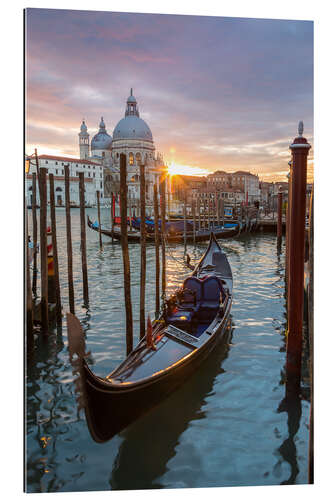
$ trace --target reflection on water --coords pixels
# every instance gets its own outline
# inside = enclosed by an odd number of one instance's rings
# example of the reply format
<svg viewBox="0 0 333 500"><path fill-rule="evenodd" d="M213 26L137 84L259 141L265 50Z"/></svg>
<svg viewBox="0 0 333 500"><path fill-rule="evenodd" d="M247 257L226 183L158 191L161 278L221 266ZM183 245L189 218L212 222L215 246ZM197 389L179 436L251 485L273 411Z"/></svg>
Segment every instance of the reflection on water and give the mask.
<svg viewBox="0 0 333 500"><path fill-rule="evenodd" d="M308 405L307 400L285 401L283 384L285 353L284 245L281 253L277 252L276 239L273 235L254 235L221 242L231 262L234 275L234 292L232 341L221 343L195 375L158 407L103 445L94 442L90 436L83 412L78 412L75 397L72 368L69 362L65 319L62 330L52 332L47 339L37 338L32 359L27 368L27 447L26 451L27 473L27 490L31 492L223 486L307 483ZM123 300L121 246L105 238L102 253L99 249L97 234L87 229L87 250L89 285L89 309L83 306L79 236L79 212L72 209L72 220L76 313L83 325L86 336L87 351L91 351L90 364L97 375L106 376L123 358L126 350L124 333L125 319ZM168 291L173 290L189 272L183 262L183 246L172 244L167 253L167 272ZM133 312L136 344L139 334L139 305L140 251L138 245L130 245ZM64 310L68 310L66 274L66 243L64 210L57 211L61 282ZM147 247L147 312L154 316L154 248ZM189 244L188 249L192 262L198 260L205 248L204 242L195 249ZM108 224L109 210L102 210L104 224ZM95 209L88 212L96 219Z"/></svg>

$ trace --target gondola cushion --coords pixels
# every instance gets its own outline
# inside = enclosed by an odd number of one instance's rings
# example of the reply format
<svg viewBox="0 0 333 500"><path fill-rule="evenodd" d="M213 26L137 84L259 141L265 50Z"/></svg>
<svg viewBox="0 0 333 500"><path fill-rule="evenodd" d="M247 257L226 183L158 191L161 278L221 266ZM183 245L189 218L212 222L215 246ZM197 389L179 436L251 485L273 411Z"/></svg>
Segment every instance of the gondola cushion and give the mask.
<svg viewBox="0 0 333 500"><path fill-rule="evenodd" d="M174 325L178 325L184 323L190 323L192 320L193 315L193 311L188 311L180 309L175 312L169 316L168 315L167 322Z"/></svg>

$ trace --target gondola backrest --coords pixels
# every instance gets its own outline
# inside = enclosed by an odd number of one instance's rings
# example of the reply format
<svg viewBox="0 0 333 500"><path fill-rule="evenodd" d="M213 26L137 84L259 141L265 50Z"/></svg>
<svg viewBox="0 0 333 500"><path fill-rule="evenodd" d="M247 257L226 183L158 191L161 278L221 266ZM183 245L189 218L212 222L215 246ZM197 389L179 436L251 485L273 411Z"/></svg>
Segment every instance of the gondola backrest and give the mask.
<svg viewBox="0 0 333 500"><path fill-rule="evenodd" d="M225 294L222 286L218 278L214 276L210 276L210 277L205 278L202 283L203 293L203 300L207 301L218 302L219 302L221 291L224 297L224 293Z"/></svg>
<svg viewBox="0 0 333 500"><path fill-rule="evenodd" d="M186 293L186 289L192 290L196 295L196 301L200 301L202 298L202 283L198 278L194 277L188 277L184 282L184 301L187 302L193 302L193 297L190 293Z"/></svg>

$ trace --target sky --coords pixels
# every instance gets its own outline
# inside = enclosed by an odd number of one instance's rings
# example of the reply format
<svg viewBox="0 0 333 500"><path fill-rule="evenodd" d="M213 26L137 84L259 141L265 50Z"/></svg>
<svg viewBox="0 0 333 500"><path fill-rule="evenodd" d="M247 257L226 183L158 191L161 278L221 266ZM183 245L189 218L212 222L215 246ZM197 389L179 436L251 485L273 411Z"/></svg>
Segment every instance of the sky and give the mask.
<svg viewBox="0 0 333 500"><path fill-rule="evenodd" d="M312 179L313 165L313 22L304 21L122 13L90 11L27 9L26 22L26 153L31 154L37 147L39 154L79 156L78 135L81 120L85 119L91 139L103 115L109 135L124 115L126 102L131 86L138 103L140 115L151 128L156 149L178 173L204 174L220 170L228 171L247 170L268 181L286 180L290 155L289 146L297 134L299 119L304 121L304 134L312 146L309 157L308 178Z"/></svg>

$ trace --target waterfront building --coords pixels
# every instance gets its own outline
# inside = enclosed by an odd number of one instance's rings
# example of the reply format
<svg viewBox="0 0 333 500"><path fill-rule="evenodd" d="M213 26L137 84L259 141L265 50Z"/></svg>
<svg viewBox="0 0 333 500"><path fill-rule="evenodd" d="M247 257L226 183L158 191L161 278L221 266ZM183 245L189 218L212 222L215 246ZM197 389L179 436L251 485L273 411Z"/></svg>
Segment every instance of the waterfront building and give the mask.
<svg viewBox="0 0 333 500"><path fill-rule="evenodd" d="M72 158L59 156L47 155L38 156L39 169L46 168L49 175L51 172L54 176L55 196L55 202L57 206L65 206L65 186L64 169L65 165L69 165L70 189L70 199L72 204L79 205L79 172L84 172L85 190L85 200L88 205L94 205L96 202L96 191L100 191L101 199L103 199L104 183L104 168L102 164L85 159ZM25 193L27 205L31 205L32 201L32 174L37 171L35 163L35 157L33 154L30 158L30 166L29 173L26 174ZM47 199L49 203L49 178L47 174ZM39 205L39 192L38 188L36 193L37 201Z"/></svg>
<svg viewBox="0 0 333 500"><path fill-rule="evenodd" d="M223 171L217 171L207 176L207 186L212 188L218 191L221 190L225 193L225 197L231 193L235 193L234 198L243 198L239 194L239 192L244 193L244 201L248 201L249 204L260 199L259 177L256 175L246 171L238 171L231 173Z"/></svg>

